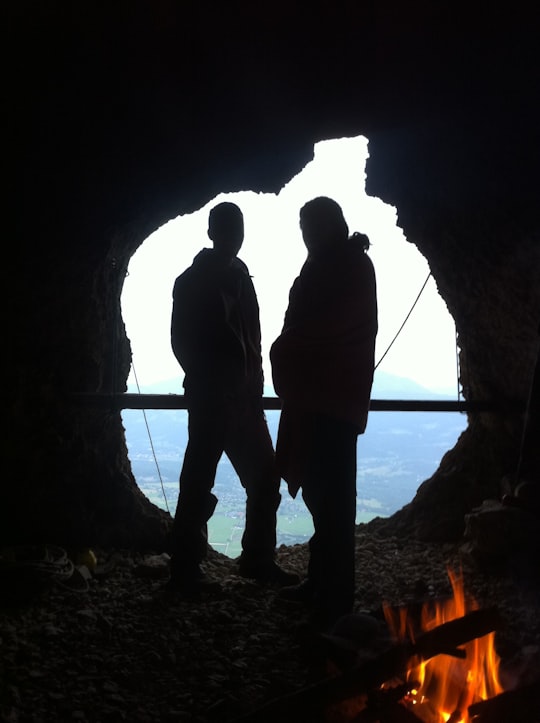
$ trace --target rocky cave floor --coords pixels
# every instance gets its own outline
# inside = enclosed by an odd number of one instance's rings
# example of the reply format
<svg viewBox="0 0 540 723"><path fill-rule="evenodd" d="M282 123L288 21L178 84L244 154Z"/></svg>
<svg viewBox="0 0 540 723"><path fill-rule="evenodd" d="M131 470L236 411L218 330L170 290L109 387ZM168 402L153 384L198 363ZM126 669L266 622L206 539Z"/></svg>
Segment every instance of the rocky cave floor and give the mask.
<svg viewBox="0 0 540 723"><path fill-rule="evenodd" d="M313 671L323 669L304 609L279 599L275 589L258 585L235 575L235 561L213 552L206 569L223 584L221 591L197 600L172 597L163 592L165 567L164 556L97 550L98 570L85 581L78 568L70 578L54 579L38 591L21 599L13 580L4 579L0 619L1 671L0 696L0 720L9 723L128 721L135 723L163 721L189 721L195 723L235 721L261 708L266 702L287 695L313 682ZM452 595L447 569L462 570L465 590L482 608L497 605L505 623L496 635L497 649L509 680L523 684L540 679L540 645L539 584L513 566L498 572L482 572L454 545L425 544L417 541L381 537L361 526L357 528L357 610L374 614L385 600L393 605L405 604L421 595L436 598ZM307 546L297 545L278 549L278 562L303 576L307 562Z"/></svg>

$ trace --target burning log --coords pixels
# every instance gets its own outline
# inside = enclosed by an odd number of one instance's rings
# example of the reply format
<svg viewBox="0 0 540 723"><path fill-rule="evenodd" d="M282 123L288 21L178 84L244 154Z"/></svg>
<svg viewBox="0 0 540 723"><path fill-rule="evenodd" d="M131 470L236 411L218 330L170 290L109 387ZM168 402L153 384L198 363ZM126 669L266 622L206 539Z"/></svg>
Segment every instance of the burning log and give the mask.
<svg viewBox="0 0 540 723"><path fill-rule="evenodd" d="M420 635L415 643L410 644L411 648L411 657L416 654L425 660L439 654L444 654L448 652L457 657L462 657L456 652L460 646L472 640L483 636L498 629L502 621L497 608L489 608L482 610L475 610L461 617L442 624L430 631Z"/></svg>
<svg viewBox="0 0 540 723"><path fill-rule="evenodd" d="M389 680L399 678L403 679L412 661L423 661L440 654L445 654L451 650L453 655L460 645L493 632L500 626L501 619L496 607L483 610L476 610L461 617L442 624L432 630L419 635L416 641L403 643L394 645L377 657L359 664L339 674L302 688L296 692L270 702L258 710L239 719L236 723L261 723L279 721L283 723L300 723L304 721L312 723L321 717L327 706L373 691Z"/></svg>
<svg viewBox="0 0 540 723"><path fill-rule="evenodd" d="M381 690L382 689L378 689L370 693L367 698L366 708L363 710L354 718L353 723L422 723L420 719L410 710L399 704L400 700L407 695L414 683L408 683Z"/></svg>
<svg viewBox="0 0 540 723"><path fill-rule="evenodd" d="M532 684L515 690L505 692L489 699L470 705L468 709L469 716L474 723L514 723L518 721L522 723L538 723L540 719L540 680Z"/></svg>
<svg viewBox="0 0 540 723"><path fill-rule="evenodd" d="M352 723L422 723L421 719L416 716L413 712L402 705L395 702L391 705L387 706L383 710L369 714L369 717L364 717L363 712L354 719Z"/></svg>

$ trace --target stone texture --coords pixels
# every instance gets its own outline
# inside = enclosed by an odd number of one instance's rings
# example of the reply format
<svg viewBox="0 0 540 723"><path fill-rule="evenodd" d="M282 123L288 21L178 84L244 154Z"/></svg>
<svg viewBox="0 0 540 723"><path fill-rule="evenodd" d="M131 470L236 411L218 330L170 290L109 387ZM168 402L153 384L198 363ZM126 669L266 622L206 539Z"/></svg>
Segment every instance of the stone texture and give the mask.
<svg viewBox="0 0 540 723"><path fill-rule="evenodd" d="M222 592L193 599L164 595L163 582L137 573L154 555L96 548L98 567L108 571L93 577L85 588L69 586L63 578L49 578L49 585L9 605L8 596L17 592L15 584L8 584L0 566L0 638L2 645L0 700L0 720L12 723L33 723L77 720L87 723L106 721L190 721L198 723L235 723L263 708L270 701L290 694L337 670L327 661L334 648L308 625L308 612L296 604L279 599L276 589L258 585L237 576L235 562L216 553L207 561L208 572L222 583ZM426 543L392 537L381 538L360 525L356 539L356 612L382 627L381 603L417 610L421 602L446 600L452 593L448 573L462 574L466 593L481 609L497 605L504 621L495 639L506 688L517 688L540 680L540 627L538 617L539 576L519 579L511 565L496 574L486 574L454 545ZM332 634L359 647L358 658L365 661L380 652L379 644L347 620L342 620ZM307 568L308 550L306 544L279 548L279 562L303 576ZM346 715L347 707L336 717L317 715L316 720L349 723L359 714ZM313 723L313 711L299 718L297 710L293 716L279 716L286 723Z"/></svg>
<svg viewBox="0 0 540 723"><path fill-rule="evenodd" d="M524 418L511 404L527 400L537 353L540 311L539 188L537 21L525 11L491 6L488 15L458 4L322 2L310 8L281 0L266 6L244 2L179 4L161 0L128 4L12 3L5 9L6 47L11 65L6 77L5 192L12 220L2 272L4 296L3 352L7 421L3 434L0 534L4 542L37 541L165 549L170 519L139 493L130 469L119 411L110 406L101 410L76 400L78 394L124 391L131 353L119 311L122 284L131 255L150 233L174 216L197 209L219 192L232 190L277 191L312 157L314 141L360 133L369 137L368 191L397 207L400 226L428 260L439 290L456 322L461 348L461 374L466 399L500 401L504 411L470 415L470 427L409 506L388 523L387 531L457 539L463 532L464 514L499 492L500 479L517 468Z"/></svg>

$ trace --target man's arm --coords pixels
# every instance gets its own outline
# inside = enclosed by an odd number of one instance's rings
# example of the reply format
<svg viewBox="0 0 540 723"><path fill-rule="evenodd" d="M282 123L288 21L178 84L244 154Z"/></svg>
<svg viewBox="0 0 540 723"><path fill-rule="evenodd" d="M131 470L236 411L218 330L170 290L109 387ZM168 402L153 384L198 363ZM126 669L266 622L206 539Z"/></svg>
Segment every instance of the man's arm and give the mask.
<svg viewBox="0 0 540 723"><path fill-rule="evenodd" d="M222 363L221 338L222 313L218 296L202 279L181 276L176 280L173 292L173 304L171 320L171 347L176 358L186 374L193 381L198 380L208 383L220 376Z"/></svg>

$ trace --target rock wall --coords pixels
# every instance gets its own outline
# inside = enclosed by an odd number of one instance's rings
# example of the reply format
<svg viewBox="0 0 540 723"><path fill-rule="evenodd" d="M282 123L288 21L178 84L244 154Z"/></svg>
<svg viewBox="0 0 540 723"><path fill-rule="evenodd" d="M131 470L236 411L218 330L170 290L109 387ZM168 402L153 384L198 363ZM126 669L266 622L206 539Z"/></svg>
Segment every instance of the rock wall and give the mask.
<svg viewBox="0 0 540 723"><path fill-rule="evenodd" d="M463 514L488 495L497 495L501 478L516 469L524 418L512 405L527 399L537 352L540 311L538 212L539 183L537 26L532 15L490 7L444 7L428 2L366 4L342 0L305 6L300 3L182 3L160 0L106 5L21 2L4 9L8 39L5 185L12 221L2 275L6 298L3 327L8 419L3 436L5 469L0 488L0 533L5 542L44 540L66 544L101 544L162 548L171 519L142 497L131 474L119 411L82 402L80 395L124 391L131 354L119 311L122 284L131 255L149 234L172 217L197 209L219 192L236 190L277 191L310 160L315 142L326 138L363 134L370 138L369 192L396 206L404 232L427 258L440 291L456 321L460 339L462 379L467 399L498 400L503 411L471 415L469 428L411 504L388 523L388 529L423 536L457 537L462 533Z"/></svg>

